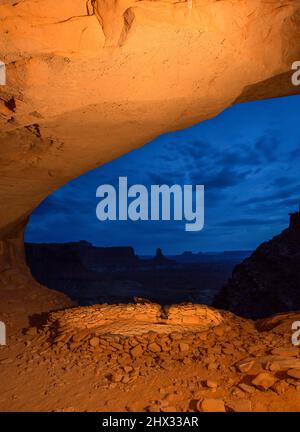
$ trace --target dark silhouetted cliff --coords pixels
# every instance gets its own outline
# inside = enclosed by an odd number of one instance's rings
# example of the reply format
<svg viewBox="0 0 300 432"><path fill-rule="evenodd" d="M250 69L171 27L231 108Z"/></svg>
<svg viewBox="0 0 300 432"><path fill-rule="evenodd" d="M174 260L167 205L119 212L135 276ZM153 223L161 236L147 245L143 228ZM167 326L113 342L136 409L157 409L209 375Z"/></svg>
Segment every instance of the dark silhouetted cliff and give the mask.
<svg viewBox="0 0 300 432"><path fill-rule="evenodd" d="M300 309L300 211L290 215L290 223L289 228L283 231L280 235L276 236L271 240L260 245L251 256L235 267L231 278L216 297L213 303L215 307L226 309L243 316L251 318L261 318L275 313Z"/></svg>

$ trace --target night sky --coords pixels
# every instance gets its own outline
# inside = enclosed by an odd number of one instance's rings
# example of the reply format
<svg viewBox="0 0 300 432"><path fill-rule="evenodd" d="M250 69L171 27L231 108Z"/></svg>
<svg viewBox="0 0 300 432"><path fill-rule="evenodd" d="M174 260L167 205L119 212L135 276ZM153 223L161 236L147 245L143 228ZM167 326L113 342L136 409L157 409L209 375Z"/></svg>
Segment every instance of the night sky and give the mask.
<svg viewBox="0 0 300 432"><path fill-rule="evenodd" d="M133 246L138 254L154 254L156 248L161 247L166 254L176 254L187 250L195 251L252 250L262 242L269 239L287 226L289 211L295 211L300 203L300 151L299 118L300 96L235 105L212 119L182 131L163 135L139 149L125 155L72 181L48 197L32 215L24 238L29 242L63 242L85 240L100 246ZM140 183L148 187L152 184L205 184L205 228L199 232L185 232L184 227L185 221L155 222L148 221L98 222L95 212L98 201L95 194L98 186L106 183L116 185L120 176L127 176L129 185Z"/></svg>

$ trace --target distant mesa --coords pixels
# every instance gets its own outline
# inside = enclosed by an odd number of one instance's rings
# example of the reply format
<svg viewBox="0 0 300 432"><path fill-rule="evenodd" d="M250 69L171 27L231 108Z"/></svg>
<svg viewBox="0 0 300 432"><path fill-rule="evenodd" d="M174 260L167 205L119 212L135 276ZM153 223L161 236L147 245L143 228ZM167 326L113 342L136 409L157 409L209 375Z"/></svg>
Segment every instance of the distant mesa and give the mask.
<svg viewBox="0 0 300 432"><path fill-rule="evenodd" d="M27 260L32 265L37 265L37 261L44 261L48 257L48 263L59 263L59 259L68 262L70 258L79 260L85 268L88 268L99 271L101 267L106 268L117 265L131 265L136 264L139 260L135 253L133 248L129 246L119 247L97 247L84 240L77 242L61 243L42 243L38 244L30 243L25 244Z"/></svg>
<svg viewBox="0 0 300 432"><path fill-rule="evenodd" d="M168 265L169 265L176 262L172 260L167 258L164 256L161 248L157 248L156 250L156 254L152 261L153 263L153 264L161 266Z"/></svg>
<svg viewBox="0 0 300 432"><path fill-rule="evenodd" d="M34 278L43 285L56 290L62 291L79 304L84 305L99 303L126 303L134 301L140 298L144 304L146 299L162 304L176 303L187 301L210 304L214 296L230 275L235 264L245 258L245 252L235 254L219 253L209 254L189 253L184 258L180 255L165 256L161 248L157 249L155 256L137 256L132 247L97 247L86 241L57 244L26 244L26 256L28 265Z"/></svg>
<svg viewBox="0 0 300 432"><path fill-rule="evenodd" d="M300 309L300 208L296 213L290 213L290 220L289 227L271 240L260 245L251 256L235 267L231 278L216 297L213 303L215 307L229 310L239 315L253 319L265 317L280 312L291 311Z"/></svg>

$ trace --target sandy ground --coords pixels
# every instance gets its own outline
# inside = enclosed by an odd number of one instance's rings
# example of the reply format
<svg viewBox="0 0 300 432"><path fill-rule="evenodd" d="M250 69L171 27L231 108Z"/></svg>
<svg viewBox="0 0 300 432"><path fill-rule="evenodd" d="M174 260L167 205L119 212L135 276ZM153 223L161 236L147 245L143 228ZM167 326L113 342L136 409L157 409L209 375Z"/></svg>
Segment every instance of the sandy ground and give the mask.
<svg viewBox="0 0 300 432"><path fill-rule="evenodd" d="M116 348L109 346L101 351L101 337L95 345L95 336L91 335L75 349L70 349L68 344L56 344L43 327L47 320L47 312L71 306L71 302L62 295L36 285L29 285L18 292L7 288L0 301L0 319L6 323L8 335L7 346L0 346L0 411L9 411L197 411L300 411L300 350L291 344L290 322L300 319L300 314L290 314L278 319L269 320L258 324L228 315L224 323L206 332L182 336L190 349L185 354L175 350L165 352L162 347L160 353L150 352L147 340L138 342L133 338L121 343L119 339ZM144 354L135 357L127 353L139 344L144 347ZM161 339L152 331L151 337L155 344L162 346ZM169 338L164 346L175 347L177 342ZM261 361L267 355L271 356L268 361Z"/></svg>

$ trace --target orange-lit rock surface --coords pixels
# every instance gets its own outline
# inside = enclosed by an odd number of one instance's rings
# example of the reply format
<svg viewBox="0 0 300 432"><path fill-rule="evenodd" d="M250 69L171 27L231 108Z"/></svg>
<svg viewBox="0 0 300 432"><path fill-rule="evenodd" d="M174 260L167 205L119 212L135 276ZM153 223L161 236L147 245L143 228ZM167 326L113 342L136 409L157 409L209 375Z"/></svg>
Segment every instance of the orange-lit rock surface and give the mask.
<svg viewBox="0 0 300 432"><path fill-rule="evenodd" d="M67 339L70 340L73 336L81 333L86 334L86 332L102 335L107 333L121 335L137 335L147 333L151 330L161 334L169 334L175 331L186 332L198 332L207 330L221 324L223 320L222 316L218 311L202 305L192 304L173 305L167 309L155 303L138 303L136 304L131 304L109 305L105 304L86 307L80 307L53 313L50 316L50 327L55 330L57 340Z"/></svg>
<svg viewBox="0 0 300 432"><path fill-rule="evenodd" d="M164 324L161 317L161 308L157 305L148 303L127 305L97 306L69 309L48 313L44 311L68 306L64 300L53 291L39 288L35 290L31 287L22 303L10 289L0 300L0 313L8 324L8 345L0 348L0 411L146 411L150 412L191 411L235 411L300 411L300 347L291 345L291 324L300 320L300 313L289 313L256 322L237 317L228 312L224 312L198 305L173 305L172 309L180 315L192 308L211 319L184 326L180 323ZM163 316L168 322L168 309ZM211 318L217 319L213 324Z"/></svg>

